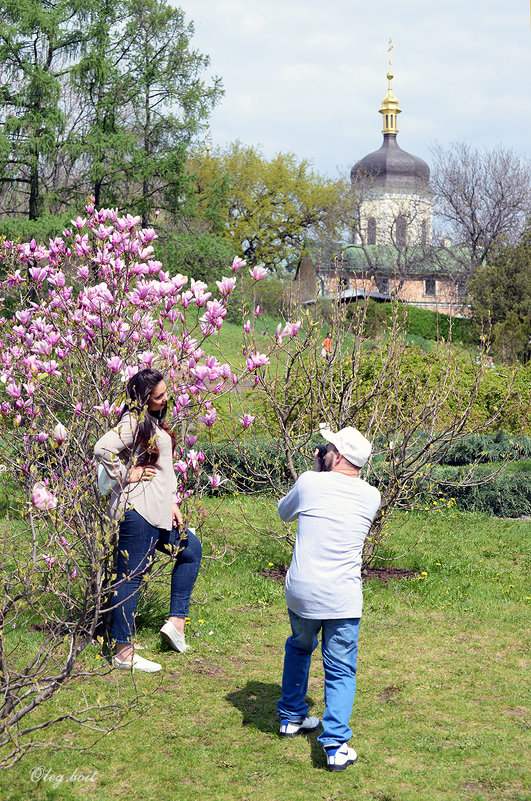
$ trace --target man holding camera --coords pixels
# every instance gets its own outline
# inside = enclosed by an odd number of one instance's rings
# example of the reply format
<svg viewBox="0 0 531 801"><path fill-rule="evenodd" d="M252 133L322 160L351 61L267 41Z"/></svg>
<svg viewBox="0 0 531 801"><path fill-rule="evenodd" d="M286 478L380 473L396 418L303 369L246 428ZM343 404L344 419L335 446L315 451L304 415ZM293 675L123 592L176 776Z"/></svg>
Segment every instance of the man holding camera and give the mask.
<svg viewBox="0 0 531 801"><path fill-rule="evenodd" d="M358 634L362 609L361 565L363 544L380 504L380 492L360 478L359 473L371 454L371 443L358 431L350 426L335 433L325 428L320 432L329 444L321 446L315 451L314 470L301 474L292 489L278 504L279 515L283 521L299 520L292 561L286 577L285 592L292 632L286 643L281 697L277 704L281 736L290 737L314 731L321 725L318 718L308 716L308 705L305 700L312 653L318 645L317 634L321 632L323 662L325 675L325 710L322 721L323 730L318 738L325 750L328 771L342 771L357 760L356 752L348 744L352 734L349 724L355 695Z"/></svg>

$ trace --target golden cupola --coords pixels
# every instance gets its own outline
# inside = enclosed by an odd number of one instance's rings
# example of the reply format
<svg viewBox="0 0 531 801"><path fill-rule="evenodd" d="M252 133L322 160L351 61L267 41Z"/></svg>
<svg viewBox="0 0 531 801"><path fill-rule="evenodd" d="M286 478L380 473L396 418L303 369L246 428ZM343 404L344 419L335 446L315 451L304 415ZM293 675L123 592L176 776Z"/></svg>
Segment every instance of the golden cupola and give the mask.
<svg viewBox="0 0 531 801"><path fill-rule="evenodd" d="M401 111L398 99L394 94L392 90L392 80L394 76L391 70L387 74L387 78L389 82L388 91L382 101L382 105L380 112L383 118L383 125L382 134L398 134L398 129L397 125L398 115Z"/></svg>

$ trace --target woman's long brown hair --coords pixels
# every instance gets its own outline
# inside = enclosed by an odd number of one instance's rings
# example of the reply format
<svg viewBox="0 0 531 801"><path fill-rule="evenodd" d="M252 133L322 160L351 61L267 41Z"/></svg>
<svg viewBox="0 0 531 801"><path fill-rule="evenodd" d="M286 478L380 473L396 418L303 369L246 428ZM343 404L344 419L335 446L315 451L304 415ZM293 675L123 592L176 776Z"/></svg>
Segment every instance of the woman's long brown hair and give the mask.
<svg viewBox="0 0 531 801"><path fill-rule="evenodd" d="M151 414L148 409L149 398L156 387L164 378L163 374L156 370L150 368L139 371L131 378L126 386L127 403L124 407L120 419L128 412L137 418L137 424L132 449L138 453L136 463L141 466L155 465L159 457L159 449L156 442L156 419L162 429L170 435L172 442L172 453L176 443L176 437L164 421L167 409L167 405L156 415Z"/></svg>

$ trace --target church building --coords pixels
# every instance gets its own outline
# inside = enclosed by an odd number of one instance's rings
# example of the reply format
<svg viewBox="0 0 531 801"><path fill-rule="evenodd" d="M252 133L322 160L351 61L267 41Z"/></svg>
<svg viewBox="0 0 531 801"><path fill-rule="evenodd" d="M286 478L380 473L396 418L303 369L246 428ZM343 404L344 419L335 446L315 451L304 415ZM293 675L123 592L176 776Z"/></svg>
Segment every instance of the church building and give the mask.
<svg viewBox="0 0 531 801"><path fill-rule="evenodd" d="M359 160L350 171L356 210L349 243L307 242L298 265L296 275L298 297L303 302L312 302L318 297L332 297L349 302L369 295L380 302L395 297L414 305L450 314L461 314L465 311L461 300L464 288L464 272L459 252L446 247L436 247L432 239L433 195L430 185L430 170L426 161L403 150L397 142L399 102L392 89L393 74L390 67L387 75L388 90L381 104L383 142L380 148Z"/></svg>

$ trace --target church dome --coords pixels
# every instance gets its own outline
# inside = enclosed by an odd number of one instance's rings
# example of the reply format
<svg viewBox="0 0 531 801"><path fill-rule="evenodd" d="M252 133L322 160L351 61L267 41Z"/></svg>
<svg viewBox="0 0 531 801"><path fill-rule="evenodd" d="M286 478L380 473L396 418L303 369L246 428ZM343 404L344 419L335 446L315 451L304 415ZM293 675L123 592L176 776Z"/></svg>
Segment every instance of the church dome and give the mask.
<svg viewBox="0 0 531 801"><path fill-rule="evenodd" d="M366 177L371 179L371 183L376 189L421 190L429 190L430 169L427 163L417 156L412 155L401 149L397 142L398 124L398 116L401 112L398 99L392 92L392 80L394 76L390 68L387 74L388 83L388 91L382 102L380 111L382 115L384 140L380 149L367 155L355 164L351 171L351 179L353 183Z"/></svg>
<svg viewBox="0 0 531 801"><path fill-rule="evenodd" d="M419 157L412 155L401 149L397 142L397 135L392 133L385 133L383 143L379 150L367 155L355 164L351 171L351 178L353 182L366 177L372 179L373 185L378 188L417 189L428 189L430 174L429 165Z"/></svg>

